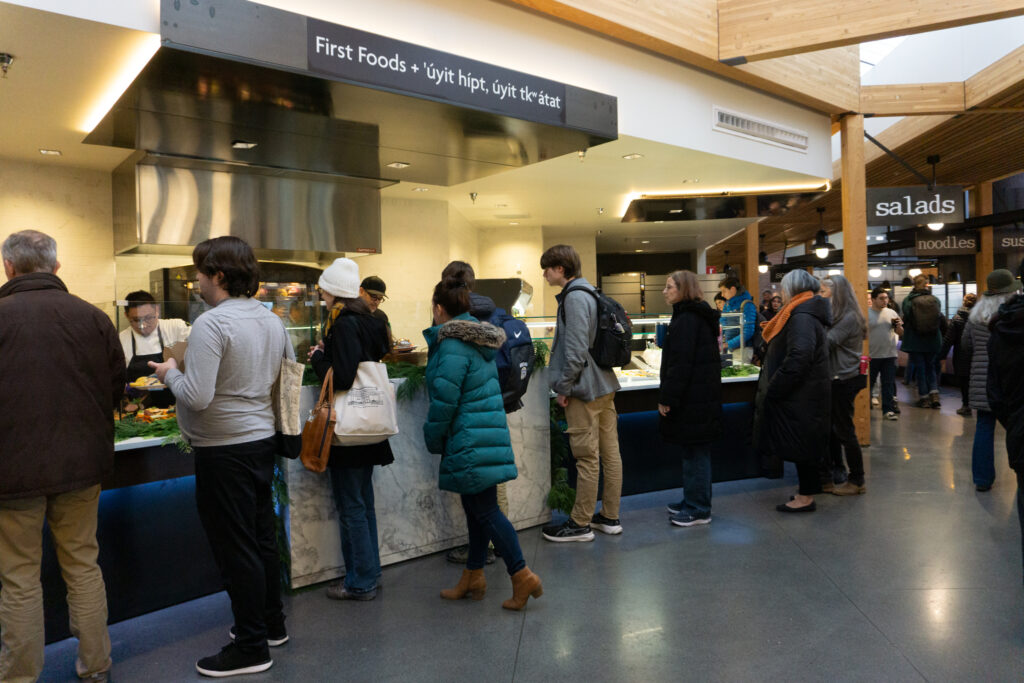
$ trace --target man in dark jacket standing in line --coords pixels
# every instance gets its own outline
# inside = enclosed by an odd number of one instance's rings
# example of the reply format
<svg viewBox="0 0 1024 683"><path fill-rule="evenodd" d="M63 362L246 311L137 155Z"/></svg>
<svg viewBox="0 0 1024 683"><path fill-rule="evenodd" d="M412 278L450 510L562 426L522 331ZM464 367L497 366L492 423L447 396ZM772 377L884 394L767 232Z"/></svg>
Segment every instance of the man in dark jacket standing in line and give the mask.
<svg viewBox="0 0 1024 683"><path fill-rule="evenodd" d="M913 281L913 289L902 302L902 317L905 322L905 329L901 349L909 355L908 370L916 375L918 383L918 397L916 405L922 407L940 408L940 402L936 369L936 357L942 347L942 334L940 330L941 311L938 300L930 294L928 279L925 275L917 275Z"/></svg>
<svg viewBox="0 0 1024 683"><path fill-rule="evenodd" d="M576 500L569 519L562 524L542 527L543 538L552 542L594 541L593 527L607 534L620 534L623 530L618 518L622 479L622 469L617 430L617 415L614 404L614 394L620 387L614 372L597 366L589 352L597 336L598 311L596 297L586 290L594 291L593 286L582 277L580 259L575 249L568 245L556 245L545 251L540 262L545 280L551 285L564 288L556 298L559 303L549 365L549 386L556 395L556 401L565 411L571 448L578 472ZM601 513L595 513L599 479L602 469L604 477Z"/></svg>
<svg viewBox="0 0 1024 683"><path fill-rule="evenodd" d="M989 405L998 420L1006 430L1006 447L1010 466L1016 473L1018 486L1017 507L1020 524L1024 533L1024 298L1019 294L1001 306L989 325L990 335L988 345L989 363L988 367L987 396ZM1024 536L1022 536L1022 556L1024 556Z"/></svg>
<svg viewBox="0 0 1024 683"><path fill-rule="evenodd" d="M3 266L8 281L0 290L0 439L0 663L0 680L35 681L41 676L44 660L43 594L39 579L44 521L48 521L67 588L71 630L79 641L76 669L80 677L106 681L111 664L105 586L99 566L96 533L101 478L113 468L113 411L125 387L125 361L115 328L108 317L97 308L72 295L57 275L56 243L50 236L31 230L11 234L2 245ZM53 391L60 391L60 412L53 410Z"/></svg>

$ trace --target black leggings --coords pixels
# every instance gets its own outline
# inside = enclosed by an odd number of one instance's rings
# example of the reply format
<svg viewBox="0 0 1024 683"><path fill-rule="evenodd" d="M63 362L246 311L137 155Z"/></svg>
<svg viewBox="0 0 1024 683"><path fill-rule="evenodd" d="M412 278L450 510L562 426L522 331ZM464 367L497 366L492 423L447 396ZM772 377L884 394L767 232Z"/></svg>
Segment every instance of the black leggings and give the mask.
<svg viewBox="0 0 1024 683"><path fill-rule="evenodd" d="M864 485L863 457L854 423L854 402L857 395L864 388L865 378L858 375L852 378L833 381L831 387L831 430L829 446L830 459L833 467L843 467L843 451L849 468L849 479L853 484Z"/></svg>

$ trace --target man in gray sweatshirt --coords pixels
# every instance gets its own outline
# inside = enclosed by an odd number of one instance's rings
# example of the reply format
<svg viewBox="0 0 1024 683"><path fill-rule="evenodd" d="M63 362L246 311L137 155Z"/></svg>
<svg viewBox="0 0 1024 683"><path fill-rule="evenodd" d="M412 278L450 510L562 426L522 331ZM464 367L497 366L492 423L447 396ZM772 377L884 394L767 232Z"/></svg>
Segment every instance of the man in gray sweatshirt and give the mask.
<svg viewBox="0 0 1024 683"><path fill-rule="evenodd" d="M295 358L280 319L252 297L260 287L257 261L250 246L236 237L218 237L198 244L192 254L202 299L213 308L196 318L188 343L183 374L172 359L164 363L149 363L177 397L177 415L182 432L194 448L196 468L196 495L199 514L231 600L234 624L229 634L233 641L219 653L199 660L195 666L202 675L220 677L264 671L274 664L267 649L287 642L280 592L280 573L271 490L276 452L274 418L271 394L284 357Z"/></svg>
<svg viewBox="0 0 1024 683"><path fill-rule="evenodd" d="M613 397L620 386L614 372L597 366L590 354L597 332L597 304L593 286L582 277L580 259L574 248L567 245L556 245L545 251L540 262L545 280L551 285L564 288L556 298L559 303L548 371L550 387L565 412L572 453L577 465L577 490L575 502L569 518L563 524L546 526L541 530L545 539L554 542L590 541L594 539L593 528L608 534L619 534L623 530L618 517L622 483L622 468L617 436L617 416ZM601 511L595 514L599 479L602 468L604 473Z"/></svg>

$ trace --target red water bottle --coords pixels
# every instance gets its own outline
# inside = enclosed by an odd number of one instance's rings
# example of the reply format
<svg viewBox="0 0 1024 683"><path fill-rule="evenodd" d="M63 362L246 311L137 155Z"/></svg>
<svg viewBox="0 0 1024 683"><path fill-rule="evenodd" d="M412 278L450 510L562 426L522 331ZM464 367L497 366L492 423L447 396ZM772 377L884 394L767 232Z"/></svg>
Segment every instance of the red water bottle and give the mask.
<svg viewBox="0 0 1024 683"><path fill-rule="evenodd" d="M865 355L860 355L859 371L861 375L867 375L869 367L870 357Z"/></svg>

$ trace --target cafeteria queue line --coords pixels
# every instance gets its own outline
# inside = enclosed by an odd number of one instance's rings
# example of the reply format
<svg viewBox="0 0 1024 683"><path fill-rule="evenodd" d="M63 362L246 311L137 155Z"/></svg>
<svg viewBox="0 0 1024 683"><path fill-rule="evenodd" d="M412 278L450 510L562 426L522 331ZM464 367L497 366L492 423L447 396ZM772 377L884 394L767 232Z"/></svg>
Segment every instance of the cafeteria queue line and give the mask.
<svg viewBox="0 0 1024 683"><path fill-rule="evenodd" d="M284 332L272 345L280 321L251 297L259 285L251 249L237 238L219 238L199 244L194 253L202 295L212 310L195 322L183 374L173 358L150 365L178 398L182 432L195 448L198 510L221 571L228 577L234 622L232 643L195 664L201 674L219 676L259 672L273 665L269 649L289 641L280 600L270 491L275 447L270 392L281 358L292 354ZM0 335L0 343L21 342L19 355L0 348L6 375L15 369L11 359L30 360L42 352L29 348L26 319L52 336L48 351L68 342L58 323L93 326L109 350L93 347L84 365L80 353L55 361L48 373L79 377L83 394L69 425L93 424L91 447L72 453L62 450L57 429L44 452L60 453L70 464L24 491L24 463L39 450L38 437L10 417L31 412L40 402L4 406L3 433L13 435L5 489L0 489L0 525L31 537L29 515L49 516L57 545L69 550L60 511L71 509L78 527L68 529L81 553L82 574L67 573L74 586L69 603L80 642L80 675L102 677L111 667L102 580L97 584L95 529L100 477L113 456L109 401L116 406L125 382L125 358L108 319L84 303L71 301L57 276L56 245L44 234L27 231L10 236L2 248L8 284L0 289L1 323L15 321L14 335ZM818 295L819 282L805 271L794 271L783 280L784 306L761 330L766 347L753 350L764 359L758 389L755 438L769 470L784 459L796 462L801 486L790 501L777 504L779 512L812 512L823 482L824 453L818 452L830 433L843 445L842 430L829 420L830 388L850 371L844 361L829 361L830 352L844 343L828 334L837 322L832 305ZM546 251L540 262L550 283L564 286L559 304L575 308L556 332L548 378L558 404L565 408L581 492L569 520L542 529L546 541L593 541L595 529L611 536L629 532L629 523L619 517L615 475L618 464L615 411L608 399L620 386L599 348L598 316L606 315L606 304L578 276L578 256L565 244ZM515 475L507 426L493 421L494 409L479 411L487 440L504 431L505 440L474 445L473 421L459 418L488 393L501 402L495 367L475 360L486 381L467 395L444 385L454 373L434 374L426 423L427 446L442 451L441 486L471 496ZM0 600L0 626L5 646L0 661L0 677L38 676L42 665L41 596L28 584L22 608L9 612L12 601ZM489 538L505 551L513 592L505 607L516 610L544 594L539 578L520 564L493 519L504 517L486 500L481 508L465 505L466 514L480 522L482 535L470 536L470 572L478 571L481 539ZM1018 361L1022 304L1013 275L994 272L985 296L1009 295L993 318L993 365L1009 372ZM707 467L686 468L706 461L705 456L683 449L684 499L671 520L677 527L709 523L701 505L710 475ZM992 412L1011 428L1009 445L1011 464L1019 467L1020 387L1009 373L989 376L988 398ZM669 428L695 404L693 396L675 393L678 381L662 388L659 408L664 434L691 434L693 443L706 443L714 435ZM712 324L715 313L697 297L686 299L687 274L679 273L666 286L666 299L676 294L674 317L690 302L707 308L707 332L693 340L709 353L721 343ZM465 315L469 305L444 306L444 292L467 289L458 281L434 291L435 321L442 324L436 345L464 344L480 337L446 337L443 313ZM21 565L24 548L14 542L0 554L19 563L0 562L4 592L20 592L26 584L14 572L40 562L38 556ZM691 356L673 357L671 335L660 373L665 377L695 376ZM465 575L448 598L481 593L480 574ZM458 475L466 484L445 485L446 458L459 453ZM855 457L846 449L850 480L862 495ZM602 506L594 510L600 470L607 474ZM43 316L25 314L30 301L54 307ZM473 476L474 467L500 465L494 477ZM224 339L242 340L234 356L224 354ZM706 423L712 427L719 418L713 401ZM468 358L489 360L489 354L470 350ZM219 363L235 364L234 372L217 372ZM675 329L677 340L699 325ZM80 310L78 322L59 310ZM702 369L710 383L711 354ZM33 391L37 377L30 377L24 387ZM831 294L842 298L842 280ZM485 347L501 346L500 335ZM222 382L232 391L217 395ZM429 425L443 425L432 437ZM29 295L45 291L50 300Z"/></svg>

